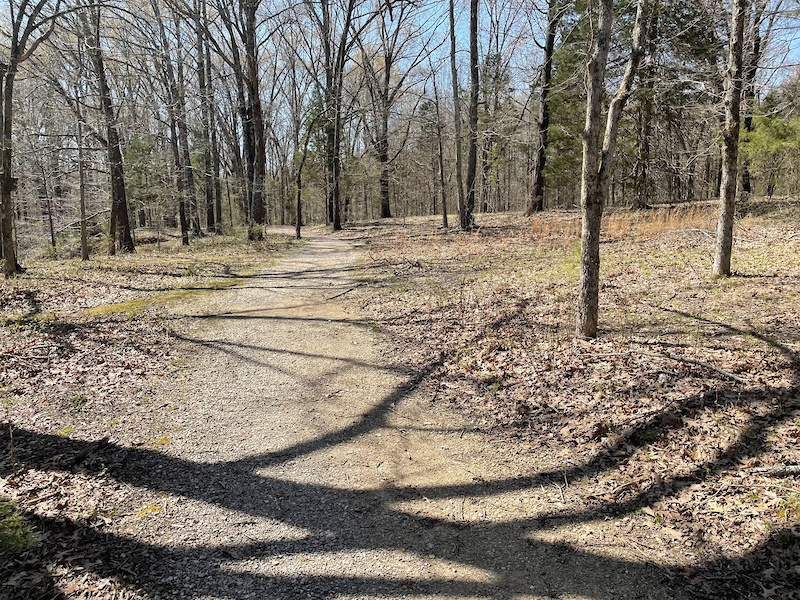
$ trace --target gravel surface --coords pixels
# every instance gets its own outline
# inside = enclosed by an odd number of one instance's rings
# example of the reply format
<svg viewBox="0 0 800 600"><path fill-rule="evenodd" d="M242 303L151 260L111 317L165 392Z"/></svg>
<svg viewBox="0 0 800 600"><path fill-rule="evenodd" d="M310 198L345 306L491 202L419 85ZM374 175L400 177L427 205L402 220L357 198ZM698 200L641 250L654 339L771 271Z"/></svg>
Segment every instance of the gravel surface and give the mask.
<svg viewBox="0 0 800 600"><path fill-rule="evenodd" d="M422 384L427 373L409 373L400 356L389 353L390 344L342 300L355 287L360 249L354 242L315 236L274 268L241 287L220 291L181 305L174 317L188 353L183 369L155 397L163 437L156 447L134 448L116 476L147 502L119 520L108 535L118 536L119 560L126 561L131 583L147 598L338 598L678 598L680 592L670 588L664 570L645 561L637 547L620 545L618 524L599 514L576 512L556 470L530 462L524 448L499 443L472 429L467 421L435 403Z"/></svg>

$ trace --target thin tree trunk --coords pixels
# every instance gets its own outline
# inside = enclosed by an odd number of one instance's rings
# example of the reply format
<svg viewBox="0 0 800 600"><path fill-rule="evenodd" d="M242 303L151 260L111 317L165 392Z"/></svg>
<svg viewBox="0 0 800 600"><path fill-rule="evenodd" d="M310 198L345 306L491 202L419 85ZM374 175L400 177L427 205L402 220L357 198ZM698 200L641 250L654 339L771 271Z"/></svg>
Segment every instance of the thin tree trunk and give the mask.
<svg viewBox="0 0 800 600"><path fill-rule="evenodd" d="M459 220L461 224L466 223L466 207L463 178L461 122L461 116L459 92L457 67L456 64L456 40L454 10L454 0L449 0L450 46L450 62L453 91L454 113L454 138L456 159L455 172Z"/></svg>
<svg viewBox="0 0 800 600"><path fill-rule="evenodd" d="M546 164L546 156L550 119L549 95L552 84L552 70L556 36L563 11L560 5L560 0L550 0L548 7L548 23L542 67L542 82L539 106L538 133L538 143L534 163L532 179L533 185L531 193L531 202L527 211L527 215L544 210L544 171Z"/></svg>
<svg viewBox="0 0 800 600"><path fill-rule="evenodd" d="M722 180L720 188L720 214L717 226L715 257L713 267L713 276L717 277L730 276L734 218L738 179L738 154L740 122L740 108L742 92L744 23L747 12L748 0L732 0L731 34L726 77L726 88L724 100L725 110L725 123L723 134Z"/></svg>
<svg viewBox="0 0 800 600"><path fill-rule="evenodd" d="M470 94L469 117L469 138L465 209L461 221L461 229L466 230L472 230L475 226L474 216L476 192L476 179L478 140L478 107L479 97L477 28L478 30L478 0L470 0Z"/></svg>
<svg viewBox="0 0 800 600"><path fill-rule="evenodd" d="M194 170L191 160L189 141L185 92L185 80L183 68L182 45L182 35L180 31L180 20L176 24L177 49L178 59L176 63L177 93L177 108L176 113L178 140L181 157L185 202L192 234L197 237L202 236L195 185Z"/></svg>
<svg viewBox="0 0 800 600"><path fill-rule="evenodd" d="M170 144L172 149L175 166L175 177L176 189L179 200L178 206L179 216L179 222L181 233L182 245L189 246L189 227L187 219L187 215L184 190L184 182L183 171L181 167L181 162L180 151L178 142L177 127L175 120L171 118L170 125L170 133L171 131Z"/></svg>
<svg viewBox="0 0 800 600"><path fill-rule="evenodd" d="M85 159L83 131L83 121L81 113L81 101L79 96L76 92L76 106L78 111L77 128L78 162L79 188L80 231L81 257L83 261L87 261L90 257L89 253L87 225L86 218L86 204Z"/></svg>
<svg viewBox="0 0 800 600"><path fill-rule="evenodd" d="M3 91L2 154L0 158L0 190L2 205L2 222L0 228L0 234L2 238L2 256L4 260L4 277L11 277L18 272L17 265L16 250L14 242L14 213L12 201L12 194L16 187L16 179L12 175L13 92L16 69L15 65L3 65Z"/></svg>
<svg viewBox="0 0 800 600"><path fill-rule="evenodd" d="M448 221L446 183L444 158L443 137L442 124L440 112L440 106L435 71L433 77L434 101L436 116L439 172L442 216L442 226L447 230L449 226Z"/></svg>
<svg viewBox="0 0 800 600"><path fill-rule="evenodd" d="M198 88L200 99L202 123L200 129L200 135L203 152L203 175L206 211L206 227L209 232L215 231L219 215L215 209L214 194L214 184L212 176L212 156L210 139L212 127L209 86L207 79L206 52L207 42L204 35L205 31L201 21L205 13L205 0L195 0L193 14L195 25L197 45L197 66Z"/></svg>
<svg viewBox="0 0 800 600"><path fill-rule="evenodd" d="M644 52L648 0L639 0L633 35L632 49L622 81L609 106L602 148L600 146L600 133L602 110L602 97L605 85L605 73L611 37L611 29L613 18L613 0L600 0L598 23L588 68L588 87L585 129L583 135L583 156L581 193L582 223L580 270L580 285L578 294L576 332L577 337L592 338L597 336L599 287L600 255L599 249L601 220L604 204L608 201L611 185L611 175L619 121L632 88L634 78Z"/></svg>
<svg viewBox="0 0 800 600"><path fill-rule="evenodd" d="M639 116L637 157L634 167L634 206L637 210L646 208L651 203L651 179L650 175L651 143L653 132L654 89L655 85L655 69L650 61L643 69L641 98ZM651 60L657 44L658 10L653 10L648 27L647 35Z"/></svg>

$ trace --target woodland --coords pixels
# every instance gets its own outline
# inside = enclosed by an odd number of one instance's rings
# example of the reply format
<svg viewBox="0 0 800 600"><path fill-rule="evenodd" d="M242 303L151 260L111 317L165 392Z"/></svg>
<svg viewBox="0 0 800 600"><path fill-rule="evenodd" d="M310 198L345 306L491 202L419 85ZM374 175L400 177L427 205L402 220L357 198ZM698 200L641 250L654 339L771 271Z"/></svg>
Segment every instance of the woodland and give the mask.
<svg viewBox="0 0 800 600"><path fill-rule="evenodd" d="M235 0L11 0L0 9L2 153L0 160L0 329L0 598L138 598L627 597L682 598L800 598L800 383L800 71L797 66L798 5L792 0L446 0ZM325 335L320 323L356 327L385 346L386 357L349 357L346 366L371 364L404 379L355 423L336 421L336 431L253 454L287 465L324 447L341 448L392 427L410 439L412 426L389 426L389 414L425 419L407 409L415 389L427 397L441 436L455 430L464 455L490 454L472 464L469 485L358 485L337 465L337 484L298 486L306 471L275 475L275 496L343 504L350 519L382 518L397 531L387 548L484 571L471 584L432 577L433 567L413 567L401 585L343 563L324 575L325 552L380 551L381 542L339 542L356 535L323 508L269 508L248 497L248 486L273 494L245 453L231 458L229 474L208 456L216 446L187 433L250 406L235 397L216 414L197 412L206 402L175 386L224 358L260 371L273 329L286 325L302 344ZM204 534L211 512L196 517L197 548L161 534L182 500L312 530L305 544L283 554L275 545L224 545L234 519ZM478 538L501 553L541 552L550 571L572 560L599 581L605 571L630 573L629 588L521 574L482 554ZM290 362L275 370L304 372L311 392L345 414L348 401L320 383L339 368ZM235 576L221 563L264 560L277 569L294 551L300 564L279 575ZM543 497L511 518L502 494L528 491ZM209 374L209 389L246 398L249 376L217 383ZM220 439L240 444L242 423L228 416L218 424ZM233 337L208 341L208 327L224 319ZM280 285L286 296L254 295L272 276ZM305 361L326 354L287 346L279 351ZM524 527L559 530L555 538L520 537ZM448 543L419 543L427 529L446 532ZM223 305L253 293L251 311ZM428 503L406 511L397 507L416 494ZM292 309L257 321L272 303ZM202 478L222 481L220 494L203 488ZM436 513L436 499L461 511ZM375 458L369 477L393 459Z"/></svg>

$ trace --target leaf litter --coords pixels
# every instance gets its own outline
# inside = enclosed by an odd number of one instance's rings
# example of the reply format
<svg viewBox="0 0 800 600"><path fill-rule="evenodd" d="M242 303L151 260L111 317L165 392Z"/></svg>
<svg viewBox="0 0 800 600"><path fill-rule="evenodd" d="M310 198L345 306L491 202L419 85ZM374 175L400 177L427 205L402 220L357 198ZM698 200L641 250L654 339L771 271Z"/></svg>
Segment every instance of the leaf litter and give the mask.
<svg viewBox="0 0 800 600"><path fill-rule="evenodd" d="M609 215L601 250L600 337L589 341L574 339L573 324L579 261L578 214L569 210L522 219L517 215L480 215L481 228L473 234L442 230L435 219L410 219L392 229L367 225L350 234L364 239L370 252L362 270L365 284L351 296L397 344L405 360L415 368L441 360L430 386L438 401L458 407L479 427L524 448L530 458L565 471L564 487L583 509L571 505L563 516L596 509L615 519L625 535L606 543L638 547L645 560L664 565L698 597L800 598L800 485L796 478L767 476L753 471L757 466L800 465L800 320L797 283L800 279L800 244L795 223L746 216L738 225L733 265L741 271L729 279L710 279L713 234L685 226L680 218L649 227L627 213ZM707 211L707 228L713 227L713 212Z"/></svg>
<svg viewBox="0 0 800 600"><path fill-rule="evenodd" d="M388 228L364 226L344 234L366 239L369 257L364 266L364 285L349 293L398 343L410 368L442 361L429 384L438 401L460 407L478 427L524 449L524 453L566 468L563 488L572 503L562 512L565 519L581 508L604 511L620 530L620 537L592 544L632 544L647 561L663 565L699 597L796 597L800 584L798 553L800 494L796 479L753 474L752 467L800 463L797 442L800 432L797 350L800 339L796 283L800 274L797 228L790 224L751 219L738 229L735 263L742 272L730 280L712 281L707 276L711 239L704 230L630 227L621 234L606 233L601 294L601 338L576 342L571 333L577 272L576 213L564 211L523 220L516 216L481 215L482 229L473 235L441 231L430 218ZM179 353L156 304L135 301L186 287L214 287L242 265L255 265L261 257L230 255L215 247L212 257L119 257L77 283L70 272L59 275L46 267L1 288L5 335L0 347L6 370L0 373L6 438L17 426L56 436L98 440L109 433L120 446L169 444L169 433L157 430L150 399L153 384L180 369ZM70 469L71 456L50 455L54 469L19 469L14 455L3 458L1 492L37 521L42 544L5 562L0 580L18 590L60 591L73 597L138 598L125 580L129 556L110 557L91 543L93 534L121 516L144 511L138 492L102 476L106 465L125 461L124 450L93 456ZM115 565L115 577L105 578L89 568L102 562ZM86 314L86 309L134 301L121 310Z"/></svg>
<svg viewBox="0 0 800 600"><path fill-rule="evenodd" d="M174 337L164 304L192 294L236 284L243 276L265 267L273 253L291 244L288 237L276 235L259 244L246 244L222 237L201 238L189 249L167 243L163 249L140 247L136 256L97 257L88 263L71 260L42 260L29 262L27 274L0 283L0 361L0 435L5 450L0 454L0 501L11 501L33 531L30 546L22 551L0 547L0 597L29 598L141 598L128 579L132 557L93 542L101 530L130 515L140 514L144 493L105 475L107 471L125 463L127 448L143 445L155 448L169 442L159 414L169 409L152 404L161 378L175 376L181 370L181 347ZM64 454L56 440L92 441L87 452ZM32 448L25 437L30 431L40 435ZM113 565L113 576L104 576L102 565ZM110 439L114 442L112 450L103 452Z"/></svg>

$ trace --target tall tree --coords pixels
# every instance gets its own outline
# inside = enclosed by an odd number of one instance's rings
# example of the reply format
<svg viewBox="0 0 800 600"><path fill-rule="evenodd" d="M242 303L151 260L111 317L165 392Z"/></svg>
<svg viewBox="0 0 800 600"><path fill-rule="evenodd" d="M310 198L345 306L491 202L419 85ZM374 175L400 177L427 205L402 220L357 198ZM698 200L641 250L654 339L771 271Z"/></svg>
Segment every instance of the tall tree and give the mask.
<svg viewBox="0 0 800 600"><path fill-rule="evenodd" d="M478 69L478 0L470 0L470 24L469 28L470 46L469 58L470 66L470 92L469 115L469 139L466 190L465 209L461 217L461 229L466 230L471 230L475 228L474 216L476 192L476 180L478 137L479 74Z"/></svg>
<svg viewBox="0 0 800 600"><path fill-rule="evenodd" d="M456 27L454 11L454 0L448 0L450 50L450 56L451 76L454 106L453 111L455 153L456 157L455 168L456 185L459 220L460 224L466 223L466 205L463 178L463 170L460 98L456 53Z"/></svg>
<svg viewBox="0 0 800 600"><path fill-rule="evenodd" d="M548 6L547 25L541 71L541 88L539 100L539 114L537 122L538 137L532 177L531 201L527 211L528 216L544 209L544 171L546 164L546 157L550 120L550 111L549 96L552 84L552 72L556 38L559 25L564 13L563 0L548 0Z"/></svg>
<svg viewBox="0 0 800 600"><path fill-rule="evenodd" d="M0 157L0 231L4 275L9 278L21 270L17 257L14 236L14 210L12 194L16 188L16 180L12 172L12 157L15 77L20 66L53 31L55 24L55 18L61 7L61 1L40 0L33 2L27 0L19 3L8 2L10 29L3 32L3 36L8 38L4 44L8 53L0 68L0 83L2 87L2 110L0 110L2 145Z"/></svg>
<svg viewBox="0 0 800 600"><path fill-rule="evenodd" d="M605 87L605 76L610 44L613 19L613 0L600 0L597 26L595 30L587 72L588 85L585 126L583 136L583 156L581 190L582 226L580 266L580 283L577 306L576 336L586 338L596 337L598 322L600 255L599 249L602 212L610 194L612 169L619 123L625 105L630 95L638 66L644 53L647 12L650 0L638 0L637 12L633 33L632 47L623 77L608 109L605 130L601 143L602 98Z"/></svg>
<svg viewBox="0 0 800 600"><path fill-rule="evenodd" d="M720 191L720 212L716 232L715 256L712 270L714 277L722 277L731 275L731 261L736 195L737 197L739 141L741 116L740 112L743 83L743 52L745 23L749 0L732 0L731 13L731 28L726 76L724 101L725 121L722 138L723 147L722 172Z"/></svg>
<svg viewBox="0 0 800 600"><path fill-rule="evenodd" d="M371 40L363 39L367 35L356 38L361 50L366 82L374 115L374 124L369 130L380 165L379 183L381 207L381 218L391 218L390 195L390 165L395 156L390 155L390 116L406 87L406 80L427 55L427 50L423 43L415 49L411 45L418 37L419 32L413 22L416 12L415 4L402 2L392 10L389 3L380 9L373 22L377 35L377 50L374 54L367 49L367 45Z"/></svg>
<svg viewBox="0 0 800 600"><path fill-rule="evenodd" d="M115 254L117 245L121 251L128 253L134 252L135 248L129 220L122 149L116 114L113 104L111 88L109 84L101 40L101 5L91 4L86 6L81 14L83 33L90 62L96 82L105 129L105 136L97 136L106 148L110 176L112 205L109 235L109 254Z"/></svg>

